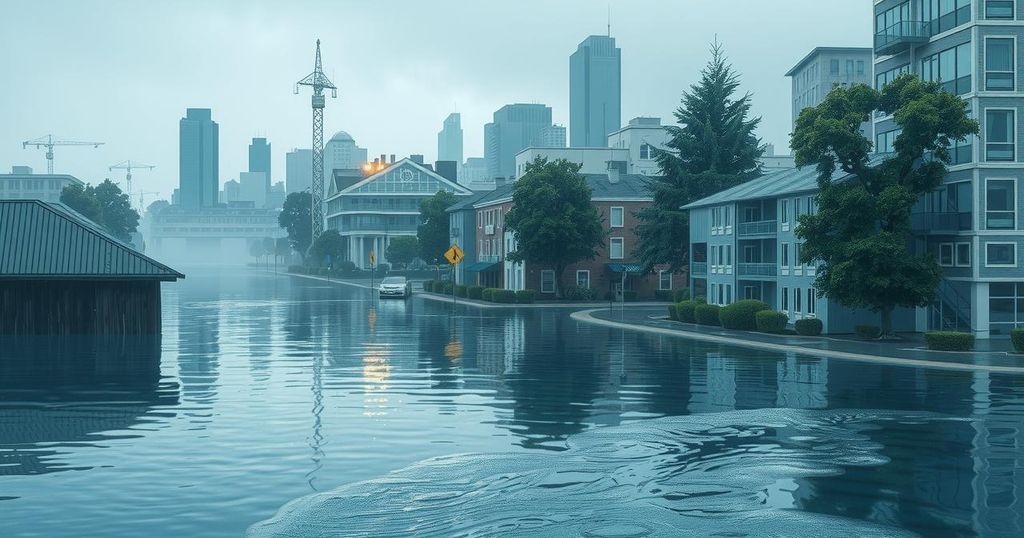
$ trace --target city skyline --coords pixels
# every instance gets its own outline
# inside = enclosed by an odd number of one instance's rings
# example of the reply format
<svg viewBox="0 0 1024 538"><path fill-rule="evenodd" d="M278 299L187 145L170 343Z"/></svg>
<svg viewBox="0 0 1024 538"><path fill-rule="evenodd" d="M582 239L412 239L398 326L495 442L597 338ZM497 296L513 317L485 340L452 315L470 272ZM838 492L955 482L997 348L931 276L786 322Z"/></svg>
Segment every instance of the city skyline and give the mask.
<svg viewBox="0 0 1024 538"><path fill-rule="evenodd" d="M158 167L137 186L168 200L178 181L176 123L185 108L211 108L221 127L220 184L247 170L247 143L253 136L265 136L276 144L271 182L285 179L285 151L309 147L308 102L291 92L294 80L310 69L309 52L318 36L323 40L324 67L341 91L325 114L325 133L347 130L369 153L424 154L432 162L438 124L454 109L462 115L466 157L483 157L483 127L495 110L510 102L543 103L553 107L553 123L569 125L567 57L587 35L605 33L607 7L576 0L544 7L545 18L533 17L528 2L510 6L486 6L452 1L438 9L407 2L393 2L375 12L391 25L385 36L366 25L338 34L335 21L363 17L366 11L353 4L296 3L287 9L258 1L242 7L188 3L143 8L128 2L114 2L98 7L68 2L44 14L38 5L10 6L11 15L26 22L0 37L7 55L0 55L0 67L6 72L23 72L40 57L14 53L25 40L52 41L56 47L30 90L19 83L0 90L0 113L9 121L0 138L0 167L25 165L44 170L43 152L20 147L22 141L50 132L63 137L104 141L106 145L96 151L57 148L55 169L94 183L113 176L106 167L131 155ZM682 92L695 82L709 55L707 45L717 37L743 80L742 90L754 93L754 114L765 118L758 135L780 148L788 147L790 88L784 72L815 46L864 46L870 44L871 3L796 1L787 6L744 5L745 17L736 20L737 0L690 10L680 3L653 0L639 3L611 2L611 31L623 53L622 123L634 116L660 116L669 124ZM434 24L448 24L457 10L460 30L420 43L409 32ZM497 19L531 31L503 37L504 44L494 43L486 27ZM176 39L175 21L191 21L195 40ZM149 17L168 21L155 30L136 23ZM85 58L106 57L99 71ZM768 38L775 47L769 56L759 44ZM836 25L829 21L853 19L864 24ZM465 47L467 38L486 46ZM678 32L682 26L708 30ZM70 42L88 43L83 47L67 47ZM175 65L173 71L156 65Z"/></svg>

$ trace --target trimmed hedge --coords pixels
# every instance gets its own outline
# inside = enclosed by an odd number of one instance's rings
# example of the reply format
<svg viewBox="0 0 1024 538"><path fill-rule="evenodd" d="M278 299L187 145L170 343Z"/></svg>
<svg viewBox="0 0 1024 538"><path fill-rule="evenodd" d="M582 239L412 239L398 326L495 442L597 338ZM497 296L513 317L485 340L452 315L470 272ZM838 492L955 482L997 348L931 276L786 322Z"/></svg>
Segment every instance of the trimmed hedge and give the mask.
<svg viewBox="0 0 1024 538"><path fill-rule="evenodd" d="M433 287L433 292L445 295L452 295L454 290L454 284L450 281L436 281Z"/></svg>
<svg viewBox="0 0 1024 538"><path fill-rule="evenodd" d="M687 288L680 288L682 289L675 290L673 294L673 300L678 303L689 300L693 297L690 296L690 290Z"/></svg>
<svg viewBox="0 0 1024 538"><path fill-rule="evenodd" d="M494 289L492 293L492 302L507 304L514 304L516 301L516 292L512 290L502 289Z"/></svg>
<svg viewBox="0 0 1024 538"><path fill-rule="evenodd" d="M925 339L928 349L932 350L947 351L970 351L973 347L975 340L974 334L961 332L947 331L933 331L924 333Z"/></svg>
<svg viewBox="0 0 1024 538"><path fill-rule="evenodd" d="M568 300L577 300L588 301L596 299L596 293L592 288L586 287L569 286L563 289L563 297Z"/></svg>
<svg viewBox="0 0 1024 538"><path fill-rule="evenodd" d="M463 285L454 285L454 293L456 297L463 298L468 298L468 291L467 286Z"/></svg>
<svg viewBox="0 0 1024 538"><path fill-rule="evenodd" d="M694 316L696 323L703 325L720 326L720 312L721 308L717 305L709 304L698 304L694 310Z"/></svg>
<svg viewBox="0 0 1024 538"><path fill-rule="evenodd" d="M624 302L634 302L638 301L638 292L631 290L627 290L623 292L623 298Z"/></svg>
<svg viewBox="0 0 1024 538"><path fill-rule="evenodd" d="M669 319L675 321L679 321L678 312L678 308L680 305L676 303L672 303L668 305L668 315Z"/></svg>
<svg viewBox="0 0 1024 538"><path fill-rule="evenodd" d="M722 307L720 311L720 320L722 327L729 329L742 330L757 330L756 314L761 311L770 309L769 305L763 301L748 299L736 302Z"/></svg>
<svg viewBox="0 0 1024 538"><path fill-rule="evenodd" d="M756 329L761 332L768 333L782 333L785 329L789 320L788 315L783 313L770 310L760 310L755 315Z"/></svg>
<svg viewBox="0 0 1024 538"><path fill-rule="evenodd" d="M433 285L434 281L432 280L427 280L423 282L422 286L424 291L427 292L431 292L432 290Z"/></svg>
<svg viewBox="0 0 1024 538"><path fill-rule="evenodd" d="M821 320L816 318L804 319L797 320L794 324L795 329L798 334L805 336L819 336L823 330L823 324Z"/></svg>
<svg viewBox="0 0 1024 538"><path fill-rule="evenodd" d="M515 293L515 299L517 304L532 304L535 299L535 292L532 290L520 290Z"/></svg>
<svg viewBox="0 0 1024 538"><path fill-rule="evenodd" d="M482 293L484 289L482 286L467 286L467 297L470 299L474 299L478 300L482 299Z"/></svg>
<svg viewBox="0 0 1024 538"><path fill-rule="evenodd" d="M878 326L866 325L858 325L854 327L856 335L860 338L870 340L878 339L881 334L881 330Z"/></svg>
<svg viewBox="0 0 1024 538"><path fill-rule="evenodd" d="M678 321L689 323L696 323L695 312L695 308L702 303L694 300L689 300L676 304L677 310Z"/></svg>
<svg viewBox="0 0 1024 538"><path fill-rule="evenodd" d="M1014 348L1018 353L1024 353L1024 328L1016 328L1011 330L1010 335Z"/></svg>
<svg viewBox="0 0 1024 538"><path fill-rule="evenodd" d="M493 302L493 295L496 289L492 288L484 288L481 293L481 300L489 302Z"/></svg>
<svg viewBox="0 0 1024 538"><path fill-rule="evenodd" d="M655 290L655 300L662 302L674 302L674 294L672 290Z"/></svg>

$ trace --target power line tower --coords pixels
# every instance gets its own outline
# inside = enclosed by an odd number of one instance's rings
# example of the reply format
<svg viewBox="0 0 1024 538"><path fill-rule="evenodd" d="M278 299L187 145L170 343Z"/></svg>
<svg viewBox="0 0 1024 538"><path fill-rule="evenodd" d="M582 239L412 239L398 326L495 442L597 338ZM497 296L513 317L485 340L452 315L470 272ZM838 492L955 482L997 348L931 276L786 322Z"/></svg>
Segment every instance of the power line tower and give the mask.
<svg viewBox="0 0 1024 538"><path fill-rule="evenodd" d="M313 144L312 183L311 187L312 201L311 213L312 223L312 240L316 240L322 232L324 219L323 208L324 179L323 156L323 110L325 106L325 100L324 89L332 89L332 98L337 98L337 87L326 77L322 68L319 38L316 43L316 54L314 71L296 83L295 93L299 94L299 85L311 86L313 90L311 101L313 113Z"/></svg>
<svg viewBox="0 0 1024 538"><path fill-rule="evenodd" d="M132 183L132 169L153 169L155 166L138 163L134 163L129 160L108 167L110 171L117 169L121 169L126 170L126 193L130 200L133 194Z"/></svg>
<svg viewBox="0 0 1024 538"><path fill-rule="evenodd" d="M53 149L56 146L93 146L97 148L105 143L101 142L73 141L71 140L61 140L51 134L45 136L23 142L23 150L29 146L33 146L37 149L45 147L47 151L45 155L47 160L47 173L51 175L54 173L53 158L54 158Z"/></svg>

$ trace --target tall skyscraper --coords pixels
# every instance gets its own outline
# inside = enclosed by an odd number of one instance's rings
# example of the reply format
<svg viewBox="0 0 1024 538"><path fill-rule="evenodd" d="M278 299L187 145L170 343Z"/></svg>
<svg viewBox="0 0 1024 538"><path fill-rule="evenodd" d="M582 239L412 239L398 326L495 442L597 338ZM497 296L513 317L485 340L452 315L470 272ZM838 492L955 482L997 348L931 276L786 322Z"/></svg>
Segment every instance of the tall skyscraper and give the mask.
<svg viewBox="0 0 1024 538"><path fill-rule="evenodd" d="M451 113L444 121L442 130L438 134L438 161L453 161L461 164L463 161L463 131L461 127L461 117L459 113Z"/></svg>
<svg viewBox="0 0 1024 538"><path fill-rule="evenodd" d="M609 36L591 36L585 39L570 57L569 89L570 93L570 147L607 147L607 135L621 128L621 50L615 46L615 39Z"/></svg>
<svg viewBox="0 0 1024 538"><path fill-rule="evenodd" d="M552 109L544 104L511 104L503 107L494 113L493 122L485 125L484 133L485 155L488 176L492 179L498 177L513 178L515 171L515 154L527 147L540 144L541 133L552 126Z"/></svg>
<svg viewBox="0 0 1024 538"><path fill-rule="evenodd" d="M179 202L182 207L190 208L209 207L218 203L219 193L219 137L218 124L212 120L211 109L189 108L179 123Z"/></svg>
<svg viewBox="0 0 1024 538"><path fill-rule="evenodd" d="M311 187L312 177L312 149L294 149L286 154L286 187L288 193L299 192L305 191Z"/></svg>
<svg viewBox="0 0 1024 538"><path fill-rule="evenodd" d="M266 138L259 137L253 138L249 148L249 167L248 171L251 173L263 173L265 181L265 189L264 200L269 195L271 184L271 147Z"/></svg>

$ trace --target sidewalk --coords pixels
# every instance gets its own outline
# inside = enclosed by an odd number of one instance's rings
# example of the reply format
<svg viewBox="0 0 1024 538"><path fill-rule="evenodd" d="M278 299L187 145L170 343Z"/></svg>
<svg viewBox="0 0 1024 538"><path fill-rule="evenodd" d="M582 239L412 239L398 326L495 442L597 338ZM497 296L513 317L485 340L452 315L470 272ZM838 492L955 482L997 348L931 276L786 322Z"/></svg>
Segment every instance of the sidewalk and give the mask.
<svg viewBox="0 0 1024 538"><path fill-rule="evenodd" d="M579 309L593 308L601 306L607 307L610 303L597 301L587 302L538 302L527 304L503 303L495 303L459 297L456 303L479 308L512 308L519 309L542 308L570 308ZM446 294L441 294L419 290L415 292L415 296L434 301L453 302L452 295ZM626 309L643 308L659 308L664 310L669 303L655 302L631 302L625 304ZM616 310L621 307L624 303L614 303Z"/></svg>
<svg viewBox="0 0 1024 538"><path fill-rule="evenodd" d="M576 312L571 316L578 321L617 328L769 351L796 353L816 357L824 357L907 366L974 371L986 371L1024 375L1024 355L1012 354L1012 343L1003 339L978 340L974 352L943 352L924 349L923 335L904 335L906 340L880 342L856 340L851 338L826 336L812 337L793 335L778 335L725 329L672 321L664 318L665 312L656 308L619 310L603 308Z"/></svg>

